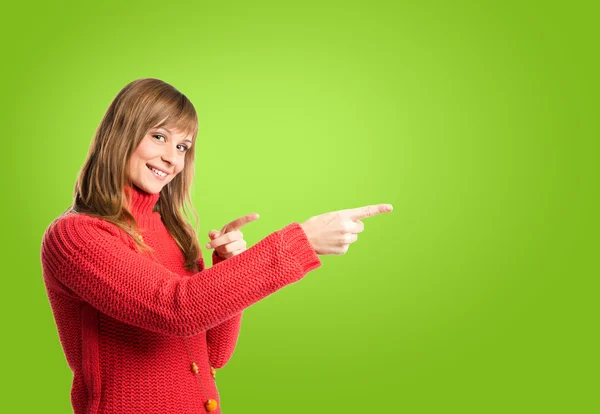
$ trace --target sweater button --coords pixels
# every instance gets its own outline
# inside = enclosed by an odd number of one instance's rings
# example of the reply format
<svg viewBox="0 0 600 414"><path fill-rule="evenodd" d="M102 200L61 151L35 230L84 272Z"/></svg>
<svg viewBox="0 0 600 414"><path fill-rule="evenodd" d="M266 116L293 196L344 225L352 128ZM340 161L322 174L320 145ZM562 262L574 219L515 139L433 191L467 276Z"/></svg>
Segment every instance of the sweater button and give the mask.
<svg viewBox="0 0 600 414"><path fill-rule="evenodd" d="M217 403L214 399L210 399L205 403L205 407L209 412L217 409Z"/></svg>
<svg viewBox="0 0 600 414"><path fill-rule="evenodd" d="M192 362L191 369L193 373L197 374L199 370L197 364L194 362Z"/></svg>
<svg viewBox="0 0 600 414"><path fill-rule="evenodd" d="M216 371L211 365L211 375L214 377L212 378L216 378Z"/></svg>
<svg viewBox="0 0 600 414"><path fill-rule="evenodd" d="M143 242L143 239L142 235L138 235L137 237L140 242Z"/></svg>

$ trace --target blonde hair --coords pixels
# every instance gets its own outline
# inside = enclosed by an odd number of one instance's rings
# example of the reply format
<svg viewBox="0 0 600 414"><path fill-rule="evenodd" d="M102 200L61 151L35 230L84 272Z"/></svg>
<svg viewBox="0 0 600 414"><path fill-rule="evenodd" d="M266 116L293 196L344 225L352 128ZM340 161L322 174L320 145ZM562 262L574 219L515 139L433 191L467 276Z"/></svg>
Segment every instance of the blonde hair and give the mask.
<svg viewBox="0 0 600 414"><path fill-rule="evenodd" d="M177 129L192 137L193 145L186 151L184 169L161 190L160 197L153 210L160 213L163 223L177 243L185 258L185 269L197 271L197 261L201 255L196 230L185 220L188 205L195 218L198 229L198 215L191 202L189 194L194 173L194 164L195 143L198 130L198 121L195 109L187 97L172 86L158 79L150 78L133 80L121 90L111 103L95 133L86 159L79 173L75 184L73 205L64 213L77 212L101 218L114 224L130 234L141 251L152 251L152 248L136 237L138 229L136 221L127 207L131 201L127 196L124 186L133 186L127 174L127 166L130 157L150 128L161 127Z"/></svg>

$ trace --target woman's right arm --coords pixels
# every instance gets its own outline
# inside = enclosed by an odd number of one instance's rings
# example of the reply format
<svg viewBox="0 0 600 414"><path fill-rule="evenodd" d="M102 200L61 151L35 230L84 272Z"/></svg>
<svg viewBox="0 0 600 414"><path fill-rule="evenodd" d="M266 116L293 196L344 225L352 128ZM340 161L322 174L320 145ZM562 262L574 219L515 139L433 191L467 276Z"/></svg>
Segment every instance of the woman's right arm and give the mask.
<svg viewBox="0 0 600 414"><path fill-rule="evenodd" d="M242 253L191 276L175 277L162 265L135 251L135 245L127 233L107 221L82 214L74 214L55 221L44 233L41 252L42 268L47 287L58 284L65 290L106 314L123 322L166 335L185 336L196 335L229 319L251 305L284 287L301 279L304 275L322 264L301 226L296 221L269 235Z"/></svg>

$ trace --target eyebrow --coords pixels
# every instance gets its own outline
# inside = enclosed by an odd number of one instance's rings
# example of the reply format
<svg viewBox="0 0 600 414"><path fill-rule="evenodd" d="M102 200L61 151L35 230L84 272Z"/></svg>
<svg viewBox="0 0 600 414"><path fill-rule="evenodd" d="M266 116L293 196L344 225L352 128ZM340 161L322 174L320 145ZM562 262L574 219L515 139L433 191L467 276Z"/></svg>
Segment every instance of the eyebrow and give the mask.
<svg viewBox="0 0 600 414"><path fill-rule="evenodd" d="M157 130L161 130L165 131L169 134L172 135L172 132L169 130L165 128L160 127L158 128L154 128ZM188 142L192 144L193 144L191 140L189 139L185 139L184 142Z"/></svg>

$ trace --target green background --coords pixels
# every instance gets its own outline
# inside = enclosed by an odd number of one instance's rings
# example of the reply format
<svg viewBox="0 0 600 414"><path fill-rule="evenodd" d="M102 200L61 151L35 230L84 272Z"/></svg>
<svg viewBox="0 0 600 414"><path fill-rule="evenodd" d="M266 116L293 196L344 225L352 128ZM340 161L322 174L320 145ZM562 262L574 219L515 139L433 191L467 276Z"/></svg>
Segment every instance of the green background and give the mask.
<svg viewBox="0 0 600 414"><path fill-rule="evenodd" d="M3 55L3 229L3 353L1 412L70 413L71 372L66 364L43 285L39 255L42 234L51 221L71 204L74 182L103 113L120 89L134 79L153 76L172 84L192 100L200 117L193 199L200 218L200 241L208 242L207 232L254 211L262 217L242 230L249 247L286 224L330 211L380 203L393 203L394 212L363 220L366 228L344 256L321 256L323 266L246 310L235 355L216 375L224 413L378 412L385 413L588 413L600 411L598 361L598 176L598 10L593 2L426 1L409 3L364 1L238 2L102 2L19 3L5 9L0 35Z"/></svg>

